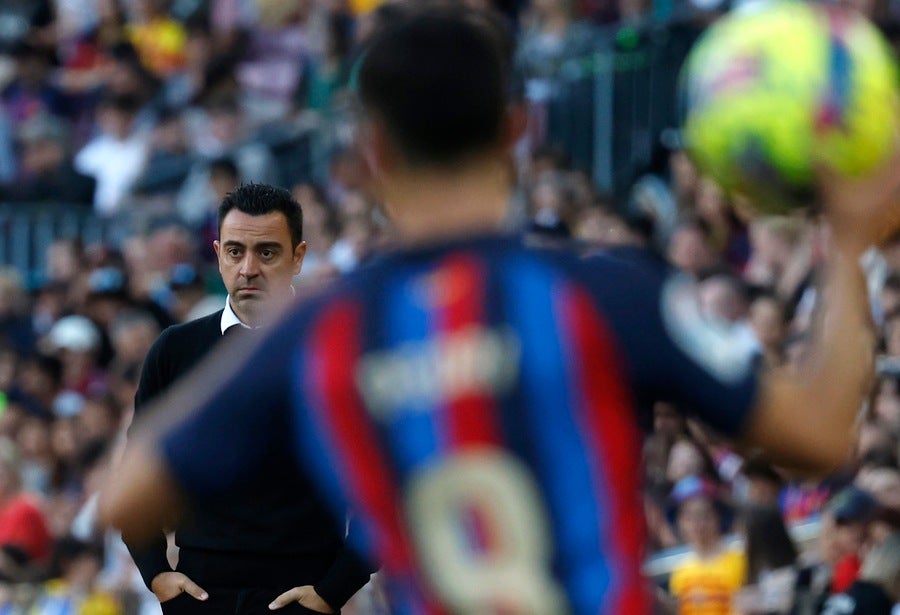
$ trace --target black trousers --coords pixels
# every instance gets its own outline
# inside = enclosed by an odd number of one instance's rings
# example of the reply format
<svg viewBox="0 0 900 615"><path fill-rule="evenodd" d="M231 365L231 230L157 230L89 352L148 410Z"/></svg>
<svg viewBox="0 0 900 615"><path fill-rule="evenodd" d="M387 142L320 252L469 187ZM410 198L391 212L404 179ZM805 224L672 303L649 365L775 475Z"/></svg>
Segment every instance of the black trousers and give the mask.
<svg viewBox="0 0 900 615"><path fill-rule="evenodd" d="M294 587L314 584L323 577L331 563L331 558L303 557L259 557L182 548L179 553L178 571L183 573L205 590L210 596L206 601L199 601L185 593L161 604L164 615L269 615L275 613L287 615L309 615L317 612L294 603L273 612L267 607L277 596Z"/></svg>

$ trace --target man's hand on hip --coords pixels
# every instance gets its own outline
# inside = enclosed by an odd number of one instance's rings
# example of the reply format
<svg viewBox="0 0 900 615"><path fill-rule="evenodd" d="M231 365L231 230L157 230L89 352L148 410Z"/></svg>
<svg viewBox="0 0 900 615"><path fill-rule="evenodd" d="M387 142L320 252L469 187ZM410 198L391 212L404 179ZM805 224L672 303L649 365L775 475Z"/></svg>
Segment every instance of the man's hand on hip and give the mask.
<svg viewBox="0 0 900 615"><path fill-rule="evenodd" d="M182 573L176 572L163 572L154 577L151 583L151 589L161 603L165 602L174 598L183 593L187 593L195 599L202 601L207 600L208 596L207 592L200 587L188 577Z"/></svg>
<svg viewBox="0 0 900 615"><path fill-rule="evenodd" d="M279 609L291 603L296 602L310 610L322 613L333 613L334 609L323 599L319 596L311 585L296 587L278 596L268 607L272 610Z"/></svg>

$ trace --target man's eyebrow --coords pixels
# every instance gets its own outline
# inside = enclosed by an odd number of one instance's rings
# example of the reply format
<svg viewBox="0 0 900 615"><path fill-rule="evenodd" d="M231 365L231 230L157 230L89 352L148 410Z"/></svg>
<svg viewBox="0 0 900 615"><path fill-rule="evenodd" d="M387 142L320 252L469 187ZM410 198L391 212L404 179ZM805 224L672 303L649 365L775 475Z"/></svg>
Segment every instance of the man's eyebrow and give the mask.
<svg viewBox="0 0 900 615"><path fill-rule="evenodd" d="M244 243L234 240L227 240L223 242L222 241L222 246L233 247L244 247Z"/></svg>
<svg viewBox="0 0 900 615"><path fill-rule="evenodd" d="M264 241L253 244L253 249L283 249L282 243L275 241Z"/></svg>

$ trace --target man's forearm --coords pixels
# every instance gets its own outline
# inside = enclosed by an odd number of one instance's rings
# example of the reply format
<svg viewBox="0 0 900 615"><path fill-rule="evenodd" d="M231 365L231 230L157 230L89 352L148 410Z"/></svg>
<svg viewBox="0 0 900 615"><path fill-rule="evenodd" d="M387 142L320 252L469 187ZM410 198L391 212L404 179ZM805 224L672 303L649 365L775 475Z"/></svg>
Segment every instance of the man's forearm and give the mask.
<svg viewBox="0 0 900 615"><path fill-rule="evenodd" d="M817 316L808 357L799 374L782 369L765 372L759 399L745 434L745 443L763 448L775 462L785 466L818 474L830 472L847 458L852 438L854 420L873 376L874 340L865 281L858 259L861 251L841 245L830 257L820 289L821 311Z"/></svg>
<svg viewBox="0 0 900 615"><path fill-rule="evenodd" d="M167 557L167 542L164 534L160 528L159 538L139 548L123 534L123 539L137 567L146 586L150 589L153 580L158 574L172 570Z"/></svg>
<svg viewBox="0 0 900 615"><path fill-rule="evenodd" d="M822 420L827 421L835 433L850 433L857 413L872 382L874 363L875 340L865 276L859 262L861 251L855 247L838 246L829 256L824 283L822 288L823 310L816 323L810 357L810 368L807 384L817 398L823 413Z"/></svg>

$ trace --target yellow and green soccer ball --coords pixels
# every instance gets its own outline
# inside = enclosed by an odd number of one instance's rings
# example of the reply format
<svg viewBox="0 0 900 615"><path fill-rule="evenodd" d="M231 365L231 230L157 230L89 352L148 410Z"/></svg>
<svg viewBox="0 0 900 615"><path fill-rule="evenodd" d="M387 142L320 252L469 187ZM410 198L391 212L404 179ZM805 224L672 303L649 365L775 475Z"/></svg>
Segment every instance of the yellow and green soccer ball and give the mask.
<svg viewBox="0 0 900 615"><path fill-rule="evenodd" d="M682 74L681 84L686 113L683 136L692 157L701 170L715 179L724 189L750 197L761 211L782 211L810 204L816 199L815 167L822 164L848 176L862 176L878 167L893 151L899 129L897 71L891 51L875 27L852 9L787 1L725 16L707 30L690 53Z"/></svg>

